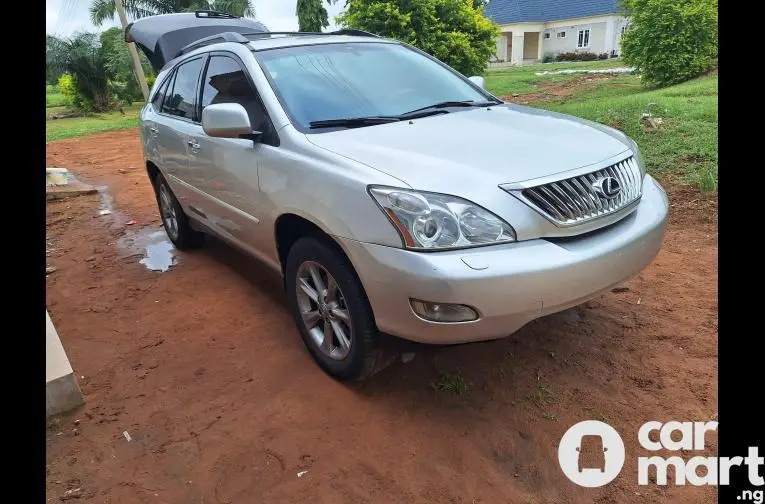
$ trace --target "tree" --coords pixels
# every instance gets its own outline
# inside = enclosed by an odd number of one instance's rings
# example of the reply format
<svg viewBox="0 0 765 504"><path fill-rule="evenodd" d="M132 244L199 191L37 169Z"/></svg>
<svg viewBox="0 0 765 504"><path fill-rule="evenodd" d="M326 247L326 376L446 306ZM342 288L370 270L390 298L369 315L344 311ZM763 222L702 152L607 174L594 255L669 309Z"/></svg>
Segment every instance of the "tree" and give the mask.
<svg viewBox="0 0 765 504"><path fill-rule="evenodd" d="M215 10L239 16L255 17L255 10L250 0L123 0L124 8L127 15L134 19L156 15L201 10ZM90 7L91 20L96 26L100 26L104 22L113 18L116 10L114 0L93 0Z"/></svg>
<svg viewBox="0 0 765 504"><path fill-rule="evenodd" d="M304 32L320 32L329 25L328 14L322 0L297 0L296 8L296 12L298 19L299 31Z"/></svg>
<svg viewBox="0 0 765 504"><path fill-rule="evenodd" d="M644 84L654 86L665 86L681 82L696 76L710 68L717 56L718 46L718 0L623 0L623 5L629 16L629 26L623 36L621 43L622 55L626 63L635 67L641 73Z"/></svg>
<svg viewBox="0 0 765 504"><path fill-rule="evenodd" d="M66 73L73 76L76 95L75 107L88 109L97 112L108 110L114 103L110 80L113 76L107 63L107 57L97 33L79 33L66 40L50 36L46 40L46 66L53 72Z"/></svg>
<svg viewBox="0 0 765 504"><path fill-rule="evenodd" d="M112 76L115 91L123 101L137 101L143 98L138 81L133 70L131 57L128 46L125 42L120 28L114 27L101 33L100 41L108 70ZM143 53L139 53L139 59L144 72L147 77L149 88L153 82L154 77L151 65Z"/></svg>
<svg viewBox="0 0 765 504"><path fill-rule="evenodd" d="M50 65L46 65L46 83L54 85L57 83L63 72L59 67L54 66ZM54 36L50 35L46 35L46 53L58 44L58 39Z"/></svg>
<svg viewBox="0 0 765 504"><path fill-rule="evenodd" d="M465 75L478 75L483 73L496 47L496 37L500 34L497 25L483 16L483 5L475 0L347 0L347 10L337 18L340 23L349 28L362 30L402 41L418 48L443 61Z"/></svg>

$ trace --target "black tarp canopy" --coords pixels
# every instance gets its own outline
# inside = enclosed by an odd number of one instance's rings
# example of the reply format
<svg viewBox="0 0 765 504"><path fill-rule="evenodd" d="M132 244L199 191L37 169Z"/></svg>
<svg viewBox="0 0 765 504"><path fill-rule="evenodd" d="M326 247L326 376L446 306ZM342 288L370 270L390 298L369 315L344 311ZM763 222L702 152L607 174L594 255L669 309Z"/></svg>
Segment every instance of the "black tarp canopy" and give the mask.
<svg viewBox="0 0 765 504"><path fill-rule="evenodd" d="M197 40L226 32L247 33L263 33L268 31L265 25L255 20L206 11L169 14L153 16L139 19L128 25L125 31L125 39L129 42L134 42L144 52L155 71L159 72L167 62L178 56L181 49Z"/></svg>

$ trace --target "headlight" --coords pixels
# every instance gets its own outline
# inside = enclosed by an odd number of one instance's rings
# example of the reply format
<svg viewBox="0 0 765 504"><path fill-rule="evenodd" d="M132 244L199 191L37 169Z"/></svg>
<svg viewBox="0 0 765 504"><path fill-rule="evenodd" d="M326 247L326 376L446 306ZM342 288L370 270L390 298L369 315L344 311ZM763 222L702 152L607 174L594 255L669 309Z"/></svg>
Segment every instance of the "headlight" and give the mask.
<svg viewBox="0 0 765 504"><path fill-rule="evenodd" d="M614 133L618 137L623 138L628 145L632 151L635 159L641 171L641 175L644 176L646 172L645 166L638 146L636 142L631 138L623 132L615 128L608 126L603 126Z"/></svg>
<svg viewBox="0 0 765 504"><path fill-rule="evenodd" d="M636 142L630 138L626 137L627 138L636 161L640 169L642 177L646 175L646 169L642 157L642 155Z"/></svg>
<svg viewBox="0 0 765 504"><path fill-rule="evenodd" d="M466 200L453 196L386 187L370 187L369 192L387 215L399 232L407 249L445 249L462 248L495 243L512 242L517 239L514 229L498 217L481 207Z"/></svg>

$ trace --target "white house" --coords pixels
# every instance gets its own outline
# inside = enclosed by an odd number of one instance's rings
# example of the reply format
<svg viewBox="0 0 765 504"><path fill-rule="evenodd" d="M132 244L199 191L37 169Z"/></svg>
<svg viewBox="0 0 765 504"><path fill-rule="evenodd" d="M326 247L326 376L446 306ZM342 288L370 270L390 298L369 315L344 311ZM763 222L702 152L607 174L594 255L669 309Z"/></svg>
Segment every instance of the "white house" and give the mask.
<svg viewBox="0 0 765 504"><path fill-rule="evenodd" d="M537 62L543 59L545 55L555 55L562 52L591 52L597 54L607 53L610 57L619 55L621 36L627 25L627 20L621 11L618 0L490 0L485 15L500 26L501 35L497 40L497 51L489 66L518 65Z"/></svg>

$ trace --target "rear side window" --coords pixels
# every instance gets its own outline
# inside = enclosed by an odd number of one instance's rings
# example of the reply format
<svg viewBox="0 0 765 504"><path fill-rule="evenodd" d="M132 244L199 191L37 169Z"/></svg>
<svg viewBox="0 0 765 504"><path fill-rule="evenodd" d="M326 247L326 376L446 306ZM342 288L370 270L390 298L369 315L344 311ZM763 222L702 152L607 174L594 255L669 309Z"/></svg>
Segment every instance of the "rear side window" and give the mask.
<svg viewBox="0 0 765 504"><path fill-rule="evenodd" d="M172 75L162 81L160 87L155 94L152 99L152 104L155 109L159 109L160 108L167 90L168 84L172 79Z"/></svg>
<svg viewBox="0 0 765 504"><path fill-rule="evenodd" d="M266 112L260 100L248 80L240 64L230 57L215 55L210 58L202 91L202 109L211 104L232 103L237 103L242 105L248 113L254 130L266 131Z"/></svg>
<svg viewBox="0 0 765 504"><path fill-rule="evenodd" d="M198 58L182 64L176 69L172 84L172 91L167 93L162 108L162 112L194 121L198 121L196 110L199 80L204 58Z"/></svg>

